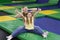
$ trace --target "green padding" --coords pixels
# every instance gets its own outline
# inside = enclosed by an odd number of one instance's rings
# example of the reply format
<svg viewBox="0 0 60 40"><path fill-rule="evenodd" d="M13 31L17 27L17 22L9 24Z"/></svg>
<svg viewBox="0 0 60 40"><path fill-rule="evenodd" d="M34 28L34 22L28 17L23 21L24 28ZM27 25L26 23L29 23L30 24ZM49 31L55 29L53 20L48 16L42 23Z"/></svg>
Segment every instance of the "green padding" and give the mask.
<svg viewBox="0 0 60 40"><path fill-rule="evenodd" d="M40 7L47 6L56 5L57 4L59 0L55 0L54 3L52 0L47 3L41 4L34 3L36 4L30 4L24 6L33 7ZM19 6L15 6L18 7L22 7L23 5ZM55 3L55 1L56 1L56 2Z"/></svg>
<svg viewBox="0 0 60 40"><path fill-rule="evenodd" d="M47 3L41 4L36 3L34 4L30 4L24 6L32 7L40 7L47 6L59 4L58 3L59 0L49 0L49 2ZM15 6L19 8L20 7L21 7L25 5L21 5L19 6Z"/></svg>
<svg viewBox="0 0 60 40"><path fill-rule="evenodd" d="M10 21L0 22L0 26L2 26L0 28L3 27L1 28L7 31L8 29L8 32L11 32L19 26L22 26L23 24L24 23L20 20L16 20L18 19ZM9 28L10 28L10 29L9 30ZM12 30L11 31L11 29L12 29Z"/></svg>
<svg viewBox="0 0 60 40"><path fill-rule="evenodd" d="M0 7L2 6L4 5L0 5Z"/></svg>
<svg viewBox="0 0 60 40"><path fill-rule="evenodd" d="M41 36L33 33L23 33L17 37L20 38L18 39L25 40L60 40L60 35L59 35L49 32L49 34L47 38L45 39ZM11 33L17 28L19 27L17 26L22 26L23 25L22 21L18 20L13 20L15 21L9 21L0 23L0 27L1 25L0 29L1 28L6 31L10 33Z"/></svg>
<svg viewBox="0 0 60 40"><path fill-rule="evenodd" d="M31 4L26 6L33 7L43 6L47 6L59 4L58 3L59 0L49 0L49 2L48 3L40 4Z"/></svg>
<svg viewBox="0 0 60 40"><path fill-rule="evenodd" d="M31 2L35 2L37 0L1 0L0 3L1 4L9 4L16 3L20 3ZM13 2L14 1L16 2Z"/></svg>
<svg viewBox="0 0 60 40"><path fill-rule="evenodd" d="M59 3L57 2L60 0L49 0L49 2L48 3L40 4L33 4L25 5L29 7L34 7L45 6L55 5Z"/></svg>
<svg viewBox="0 0 60 40"><path fill-rule="evenodd" d="M13 0L16 1L32 1L30 2L34 1L33 2L37 0Z"/></svg>
<svg viewBox="0 0 60 40"><path fill-rule="evenodd" d="M0 3L7 3L11 2L11 0L0 0Z"/></svg>
<svg viewBox="0 0 60 40"><path fill-rule="evenodd" d="M60 9L55 9L55 11L59 12L54 14L48 15L48 16L53 18L60 19Z"/></svg>
<svg viewBox="0 0 60 40"><path fill-rule="evenodd" d="M24 33L18 36L19 39L23 40L60 40L60 35L59 35L49 32L48 37L45 39L40 35L39 35L32 33Z"/></svg>
<svg viewBox="0 0 60 40"><path fill-rule="evenodd" d="M49 2L47 3L54 4L58 4L58 1L60 0L49 0Z"/></svg>
<svg viewBox="0 0 60 40"><path fill-rule="evenodd" d="M16 14L15 10L16 10L14 7L13 9L3 10L4 11L8 13L9 14L13 14L11 15Z"/></svg>
<svg viewBox="0 0 60 40"><path fill-rule="evenodd" d="M37 3L33 4L28 4L24 6L33 7L40 7L47 6L59 4L58 3L59 0L49 0L49 2L48 3L40 4ZM24 5L19 5L21 6L16 6L18 7L22 7ZM9 3L7 4L11 4L13 3Z"/></svg>

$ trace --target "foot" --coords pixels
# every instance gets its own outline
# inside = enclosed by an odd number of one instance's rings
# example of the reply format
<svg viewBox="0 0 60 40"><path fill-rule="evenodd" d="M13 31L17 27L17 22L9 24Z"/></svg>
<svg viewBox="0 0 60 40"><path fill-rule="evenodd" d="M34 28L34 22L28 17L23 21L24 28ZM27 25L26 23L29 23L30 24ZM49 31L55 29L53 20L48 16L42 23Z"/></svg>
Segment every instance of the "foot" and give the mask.
<svg viewBox="0 0 60 40"><path fill-rule="evenodd" d="M47 38L48 34L48 31L45 32L41 35L45 38Z"/></svg>
<svg viewBox="0 0 60 40"><path fill-rule="evenodd" d="M11 34L10 36L5 37L7 38L7 40L11 40L13 38Z"/></svg>

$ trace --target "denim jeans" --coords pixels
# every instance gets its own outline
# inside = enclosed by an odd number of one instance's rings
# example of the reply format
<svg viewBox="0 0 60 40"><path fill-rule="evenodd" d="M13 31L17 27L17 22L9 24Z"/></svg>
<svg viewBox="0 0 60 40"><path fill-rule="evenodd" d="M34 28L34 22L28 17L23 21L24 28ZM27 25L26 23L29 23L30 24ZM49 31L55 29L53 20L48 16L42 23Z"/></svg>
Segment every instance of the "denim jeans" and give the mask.
<svg viewBox="0 0 60 40"><path fill-rule="evenodd" d="M19 27L14 31L13 32L11 35L14 37L15 37L20 34L28 32L34 33L40 35L41 35L45 32L38 26L34 26L34 29L33 30L29 30L25 29L26 28L21 26Z"/></svg>

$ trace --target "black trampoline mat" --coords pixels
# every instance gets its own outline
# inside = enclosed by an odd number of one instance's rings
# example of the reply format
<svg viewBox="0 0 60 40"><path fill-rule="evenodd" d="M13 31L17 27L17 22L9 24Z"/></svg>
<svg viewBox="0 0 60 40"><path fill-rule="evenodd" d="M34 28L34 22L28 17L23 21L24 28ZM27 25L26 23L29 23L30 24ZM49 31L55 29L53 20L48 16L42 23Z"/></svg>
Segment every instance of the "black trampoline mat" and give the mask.
<svg viewBox="0 0 60 40"><path fill-rule="evenodd" d="M10 35L8 33L1 29L0 30L0 40L7 40L6 37L6 36ZM20 40L18 38L14 38L11 40Z"/></svg>
<svg viewBox="0 0 60 40"><path fill-rule="evenodd" d="M0 16L11 15L3 11L0 11Z"/></svg>

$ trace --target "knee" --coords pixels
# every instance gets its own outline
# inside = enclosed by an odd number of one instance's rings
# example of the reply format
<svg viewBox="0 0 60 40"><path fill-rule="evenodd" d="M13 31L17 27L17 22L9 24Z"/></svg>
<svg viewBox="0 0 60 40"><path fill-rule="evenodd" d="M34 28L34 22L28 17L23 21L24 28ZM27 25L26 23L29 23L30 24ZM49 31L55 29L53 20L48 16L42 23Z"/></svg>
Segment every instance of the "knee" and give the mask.
<svg viewBox="0 0 60 40"><path fill-rule="evenodd" d="M36 26L33 28L38 29L39 29L39 26Z"/></svg>

